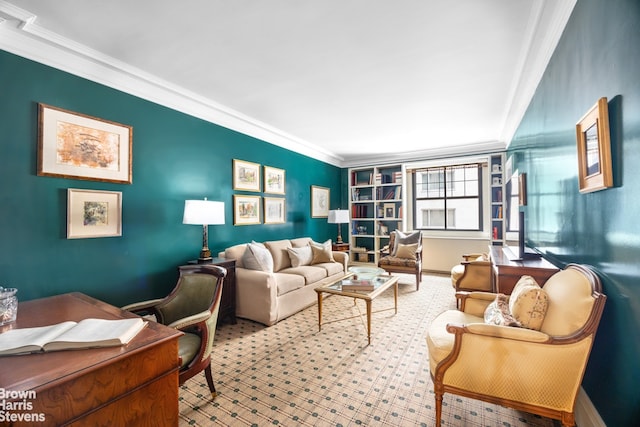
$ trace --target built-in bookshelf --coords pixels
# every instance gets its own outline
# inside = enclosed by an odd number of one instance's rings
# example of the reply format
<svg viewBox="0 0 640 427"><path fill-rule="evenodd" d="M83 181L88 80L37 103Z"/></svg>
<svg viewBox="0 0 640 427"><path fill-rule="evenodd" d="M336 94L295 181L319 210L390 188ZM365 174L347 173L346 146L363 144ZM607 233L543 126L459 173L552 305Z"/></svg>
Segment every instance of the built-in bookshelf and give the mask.
<svg viewBox="0 0 640 427"><path fill-rule="evenodd" d="M385 165L350 169L349 184L350 197L349 204L351 221L349 230L350 258L350 263L372 263L377 264L381 249L388 244L390 233L397 229L403 230L404 188L404 170L402 165Z"/></svg>
<svg viewBox="0 0 640 427"><path fill-rule="evenodd" d="M505 214L504 197L504 154L494 154L490 156L490 173L491 195L491 241L492 245L503 245L505 234L505 222L504 218Z"/></svg>

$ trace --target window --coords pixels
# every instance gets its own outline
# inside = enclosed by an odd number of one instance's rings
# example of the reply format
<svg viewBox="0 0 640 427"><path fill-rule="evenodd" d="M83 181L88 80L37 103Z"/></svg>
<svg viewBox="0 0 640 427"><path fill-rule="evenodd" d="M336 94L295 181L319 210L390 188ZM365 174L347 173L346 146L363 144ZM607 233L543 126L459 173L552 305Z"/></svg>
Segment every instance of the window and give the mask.
<svg viewBox="0 0 640 427"><path fill-rule="evenodd" d="M414 229L467 230L481 230L482 224L481 175L482 177L482 164L468 164L466 165L444 166L414 170L414 186L415 202Z"/></svg>

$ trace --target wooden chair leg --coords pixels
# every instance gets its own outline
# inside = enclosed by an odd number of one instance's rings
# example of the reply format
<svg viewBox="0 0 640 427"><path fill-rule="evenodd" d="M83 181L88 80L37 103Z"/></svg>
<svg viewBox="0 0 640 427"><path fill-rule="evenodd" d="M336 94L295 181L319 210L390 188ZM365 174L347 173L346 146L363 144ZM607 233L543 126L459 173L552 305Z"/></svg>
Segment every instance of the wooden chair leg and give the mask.
<svg viewBox="0 0 640 427"><path fill-rule="evenodd" d="M435 392L435 396L436 414L436 421L435 425L440 427L441 423L442 408L443 398L443 394Z"/></svg>
<svg viewBox="0 0 640 427"><path fill-rule="evenodd" d="M205 376L210 390L212 395L213 400L217 397L217 393L215 387L212 376L212 374L211 367L210 362L205 369Z"/></svg>

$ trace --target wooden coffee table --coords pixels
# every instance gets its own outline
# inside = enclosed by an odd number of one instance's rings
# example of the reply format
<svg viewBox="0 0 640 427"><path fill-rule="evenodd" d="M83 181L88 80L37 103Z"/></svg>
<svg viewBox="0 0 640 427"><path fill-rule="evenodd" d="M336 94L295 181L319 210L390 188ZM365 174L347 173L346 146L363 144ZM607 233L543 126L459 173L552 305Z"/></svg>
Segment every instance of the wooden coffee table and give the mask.
<svg viewBox="0 0 640 427"><path fill-rule="evenodd" d="M398 277L383 275L373 278L374 290L370 291L363 291L343 290L342 287L343 280L347 280L353 276L350 274L335 282L315 289L318 299L318 326L320 332L322 325L322 315L323 293L326 293L340 296L354 298L354 305L357 299L361 299L365 301L366 307L366 322L368 339L368 343L371 344L371 329L372 301L392 286L394 290L394 310L397 315L398 303ZM331 323L363 316L359 315L333 320L325 323ZM377 311L384 311L392 309L388 308Z"/></svg>

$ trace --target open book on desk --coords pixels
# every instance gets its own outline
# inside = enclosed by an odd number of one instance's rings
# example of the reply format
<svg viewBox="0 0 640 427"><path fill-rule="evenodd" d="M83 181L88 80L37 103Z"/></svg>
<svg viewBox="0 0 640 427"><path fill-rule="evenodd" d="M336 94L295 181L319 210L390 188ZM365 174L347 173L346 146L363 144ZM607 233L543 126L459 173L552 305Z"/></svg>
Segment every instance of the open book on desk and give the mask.
<svg viewBox="0 0 640 427"><path fill-rule="evenodd" d="M146 326L146 322L141 318L121 319L113 320L89 318L78 322L68 321L49 326L26 328L12 329L0 334L0 356L74 349L119 346L126 344L132 339Z"/></svg>

